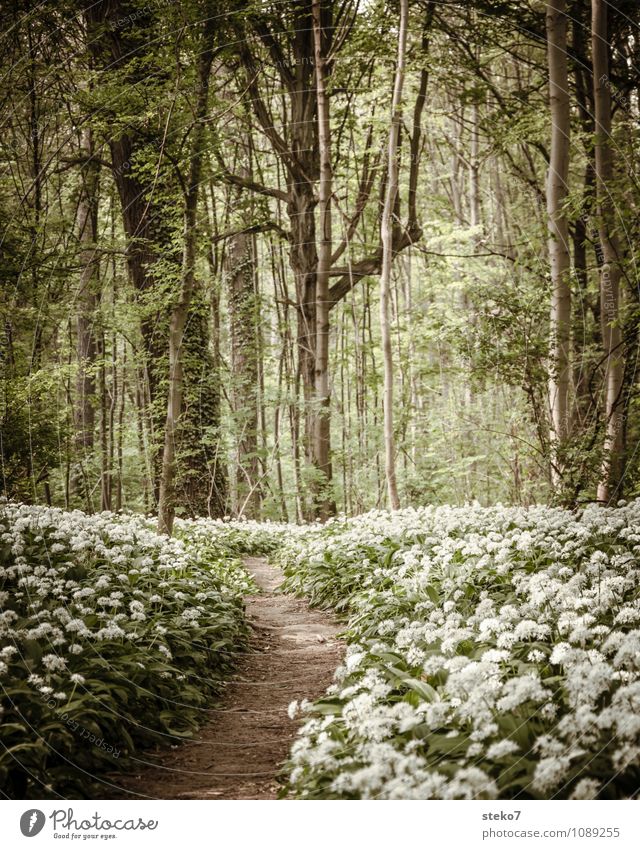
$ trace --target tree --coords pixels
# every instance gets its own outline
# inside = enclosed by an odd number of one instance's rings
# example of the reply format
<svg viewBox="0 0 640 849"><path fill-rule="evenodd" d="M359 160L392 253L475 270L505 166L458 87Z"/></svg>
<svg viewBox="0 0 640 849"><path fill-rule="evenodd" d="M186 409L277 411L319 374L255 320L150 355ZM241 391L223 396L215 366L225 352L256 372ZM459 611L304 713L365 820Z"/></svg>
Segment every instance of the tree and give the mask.
<svg viewBox="0 0 640 849"><path fill-rule="evenodd" d="M400 505L395 468L395 447L393 417L393 390L394 378L391 333L389 325L389 298L393 257L393 227L392 220L398 192L398 176L399 172L398 153L399 136L402 117L402 99L405 71L407 40L408 12L408 0L400 0L400 20L398 38L398 50L393 92L387 156L387 176L384 205L381 223L381 235L383 252L380 285L380 323L381 327L384 369L384 389L383 402L385 457L385 469L390 509L398 509Z"/></svg>
<svg viewBox="0 0 640 849"><path fill-rule="evenodd" d="M319 160L319 178L318 201L320 225L320 236L315 285L315 311L316 333L315 358L315 394L312 412L313 424L312 459L319 478L314 482L316 513L320 519L326 519L335 512L335 502L328 489L332 476L330 451L329 334L330 329L329 318L329 279L332 257L332 153L329 102L326 86L327 64L325 53L327 40L322 25L321 0L313 0L312 8L317 109Z"/></svg>
<svg viewBox="0 0 640 849"><path fill-rule="evenodd" d="M201 304L181 332L173 312L174 328L170 327L176 289L183 287L185 272L185 220L180 215L191 174L191 145L183 146L182 139L197 137L202 128L194 132L194 114L187 87L182 81L181 50L201 15L207 17L207 4L197 3L159 13L150 6L140 8L129 0L99 1L87 9L91 46L100 84L95 87L94 101L111 159L111 172L118 191L126 243L127 272L135 293L141 349L136 351L140 363L149 433L154 500L159 501L163 466L169 375L175 373L177 349L173 348L174 362L170 367L167 339L173 333L174 344L182 337L183 349L177 375L182 394L180 424L169 452L174 451L173 500L180 502L180 510L191 515L205 513L223 515L225 505L224 476L218 455L219 387L209 348L208 322L201 317ZM190 302L198 286L187 283Z"/></svg>
<svg viewBox="0 0 640 849"><path fill-rule="evenodd" d="M314 501L306 515L326 515L334 511L331 488L329 373L325 364L332 312L363 278L381 273L383 251L381 242L361 257L353 258L351 243L364 217L377 173L370 165L368 145L354 206L348 213L340 209L340 216L345 223L344 235L332 252L328 263L330 240L326 238L330 204L324 203L319 213L320 228L316 219L320 191L334 184L330 177L331 162L339 153L338 142L331 133L329 80L340 51L344 50L356 22L358 10L351 1L315 3L316 31L320 31L320 54L322 80L318 88L314 34L314 5L311 0L303 0L274 11L271 7L236 16L235 23L241 66L238 88L248 93L257 121L286 178L286 188L251 179L232 172L218 150L218 161L224 180L284 204L288 215L289 260L295 283L297 378L301 386L305 415L304 449L314 477ZM415 204L409 204L405 223L396 212L392 228L392 247L394 256L419 240L422 232L415 217ZM280 79L282 96L274 99L267 82L262 82L260 55L267 56ZM421 151L416 151L409 164L409 186L416 186ZM323 98L322 110L323 144L319 140L320 126L319 96ZM318 263L322 252L320 289L318 293ZM274 115L274 103L282 109L279 116ZM331 201L335 203L337 191L334 185ZM423 102L415 107L420 116Z"/></svg>
<svg viewBox="0 0 640 849"><path fill-rule="evenodd" d="M89 483L85 466L86 460L91 458L94 442L96 391L95 377L96 359L96 342L94 330L99 287L98 222L98 196L100 164L95 152L91 127L87 124L80 132L80 185L77 202L76 227L78 246L78 258L81 270L78 288L76 322L78 368L76 382L75 445L79 458L76 472L75 485L88 509L92 509Z"/></svg>
<svg viewBox="0 0 640 849"><path fill-rule="evenodd" d="M549 402L551 420L552 478L556 486L562 481L562 452L569 435L569 393L571 370L570 355L571 305L569 242L569 232L566 205L569 175L570 110L567 50L567 17L565 0L553 0L547 4L546 23L549 76L549 95L551 126L551 143L547 185L548 246L552 287L550 325Z"/></svg>
<svg viewBox="0 0 640 849"><path fill-rule="evenodd" d="M623 428L621 394L623 382L623 355L620 322L620 283L622 272L620 243L616 232L615 209L612 193L614 174L612 139L612 117L608 53L609 49L607 3L602 0L592 0L592 47L595 124L595 161L599 232L602 255L602 264L600 270L600 305L605 366L605 433L601 477L596 494L599 502L606 503L618 492L622 482L622 444Z"/></svg>
<svg viewBox="0 0 640 849"><path fill-rule="evenodd" d="M252 206L238 187L230 187L230 199L232 208L239 213L236 230L227 237L224 261L224 275L226 279L229 316L231 379L230 401L232 408L236 436L235 475L236 499L235 509L239 515L255 518L259 516L261 497L258 434L259 423L258 408L259 365L260 353L258 341L260 308L256 284L255 234L251 229ZM249 176L251 169L244 165L237 170L244 176ZM242 149L242 156L249 165L248 151Z"/></svg>
<svg viewBox="0 0 640 849"><path fill-rule="evenodd" d="M206 120L208 105L209 82L214 55L215 16L209 7L203 24L202 43L198 61L197 86L195 110L195 125L192 132L189 169L186 187L184 218L184 247L181 285L178 299L171 311L169 339L169 382L158 512L158 527L160 532L172 533L176 507L176 445L179 422L182 411L184 389L183 346L185 329L196 283L197 210L199 193L205 155Z"/></svg>

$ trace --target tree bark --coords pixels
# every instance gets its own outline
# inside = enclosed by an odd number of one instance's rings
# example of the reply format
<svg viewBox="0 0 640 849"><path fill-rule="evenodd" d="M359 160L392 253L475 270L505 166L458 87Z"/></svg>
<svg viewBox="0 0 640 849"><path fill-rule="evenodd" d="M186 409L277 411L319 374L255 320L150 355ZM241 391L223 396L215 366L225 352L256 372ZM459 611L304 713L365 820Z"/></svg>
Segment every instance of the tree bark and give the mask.
<svg viewBox="0 0 640 849"><path fill-rule="evenodd" d="M91 128L86 127L81 131L80 154L83 161L81 167L81 183L77 206L76 225L81 270L77 298L77 311L76 315L78 371L76 382L75 432L75 448L79 458L73 479L74 488L79 492L90 510L91 504L85 461L92 452L94 444L96 391L95 367L96 363L96 342L94 334L94 323L98 295L99 265L97 254L97 229L98 193L100 166L95 155Z"/></svg>
<svg viewBox="0 0 640 849"><path fill-rule="evenodd" d="M400 0L400 21L398 39L398 49L391 112L391 120L388 143L387 179L384 205L381 224L382 262L380 288L380 320L382 340L384 372L383 405L384 423L385 469L389 506L393 511L400 507L396 474L393 404L394 377L391 332L389 321L389 303L393 254L393 225L392 218L398 191L398 177L399 173L398 152L399 136L402 117L402 96L405 72L407 35L408 0Z"/></svg>
<svg viewBox="0 0 640 849"><path fill-rule="evenodd" d="M571 317L571 299L568 220L564 206L568 192L570 123L569 85L568 81L566 0L553 0L547 4L546 19L549 77L549 95L551 122L551 146L547 185L548 246L552 288L550 322L550 344L548 398L550 417L551 472L554 485L560 485L562 478L562 452L569 435L570 339Z"/></svg>
<svg viewBox="0 0 640 849"><path fill-rule="evenodd" d="M179 267L180 257L171 247L173 241L168 212L162 202L151 196L149 181L134 168L141 153L152 150L161 158L163 142L156 125L145 138L135 129L124 131L118 115L107 116L105 120L114 124L109 129L109 147L111 155L112 174L119 196L125 234L127 238L126 258L129 277L141 307L140 329L143 343L142 358L148 385L150 414L154 433L159 434L162 428L162 414L156 413L164 376L163 366L166 359L166 317L147 294L160 280L155 268L162 257ZM149 8L142 10L129 0L97 0L85 9L89 35L89 45L95 65L109 82L111 75L121 75L125 83L133 87L144 85L149 69L143 61L149 53L145 35L152 20ZM152 448L153 490L156 502L159 494L160 443L154 441Z"/></svg>
<svg viewBox="0 0 640 849"><path fill-rule="evenodd" d="M324 279L318 294L318 265L323 246L318 240L315 212L320 200L314 191L321 178L317 79L314 83L314 17L320 20L322 55L327 70L333 62L334 18L345 12L332 3L302 0L283 8L281 17L277 18L277 31L272 30L273 13L254 14L248 26L238 26L237 36L244 73L242 84L250 98L256 118L286 174L286 191L234 175L218 155L224 180L286 203L290 227L289 262L294 275L296 292L297 330L296 346L298 356L296 384L302 388L305 422L303 452L328 492L331 472L330 453L330 416L328 398L328 375L322 362L316 363L317 354L324 357L330 310L364 277L380 274L383 256L382 244L361 260L341 266L336 265L362 217L374 183L372 169L362 181L353 213L346 228L346 237L335 251L329 268L320 272L334 281L323 294ZM270 109L272 99L263 97L259 83L260 67L252 46L256 40L268 51L278 70L282 91L283 114L281 133ZM419 239L422 232L414 217L419 158L412 149L409 183L410 202L408 220L402 227L398 222L392 229L392 249L394 256ZM331 500L321 504L305 505L304 515L310 519L323 510L329 514L335 509ZM419 119L424 103L424 89L421 81L415 113ZM318 397L325 413L323 422L314 414ZM435 5L429 2L426 21L431 22ZM325 215L321 214L320 236L323 240ZM330 154L331 138L327 138ZM415 144L419 148L419 133Z"/></svg>
<svg viewBox="0 0 640 849"><path fill-rule="evenodd" d="M615 225L615 211L611 193L614 174L611 138L612 120L609 72L607 3L602 0L592 0L592 49L595 115L595 160L599 231L603 262L600 269L600 303L603 346L605 358L605 431L601 476L597 491L598 502L607 503L616 495L621 497L623 441L623 411L621 401L623 378L623 356L619 312L621 268L621 251Z"/></svg>
<svg viewBox="0 0 640 849"><path fill-rule="evenodd" d="M183 269L181 287L178 300L171 312L169 337L169 381L158 511L158 529L160 533L172 534L176 506L176 441L180 416L182 411L184 371L183 364L183 342L186 323L195 286L196 239L197 210L206 136L206 123L210 74L213 58L214 17L209 15L204 22L202 46L198 64L198 86L189 171L185 199Z"/></svg>
<svg viewBox="0 0 640 849"><path fill-rule="evenodd" d="M329 274L332 262L332 233L331 222L332 186L331 137L329 99L326 88L327 66L324 52L325 40L322 25L320 0L313 0L312 12L314 43L320 176L318 191L318 206L320 225L320 237L316 275L315 308L316 330L315 363L315 396L312 411L312 458L316 476L314 483L314 504L317 517L324 521L336 512L335 500L330 490L332 475L330 449L329 337L330 332L329 313Z"/></svg>
<svg viewBox="0 0 640 849"><path fill-rule="evenodd" d="M258 452L258 371L259 357L257 331L258 325L258 302L255 289L256 262L254 248L254 234L245 230L235 234L227 242L225 259L230 325L232 387L230 396L236 432L236 468L235 473L236 513L252 518L258 518L261 501L260 484L260 470ZM242 207L242 198L239 190L233 190L235 197L235 208ZM251 223L243 220L242 224Z"/></svg>

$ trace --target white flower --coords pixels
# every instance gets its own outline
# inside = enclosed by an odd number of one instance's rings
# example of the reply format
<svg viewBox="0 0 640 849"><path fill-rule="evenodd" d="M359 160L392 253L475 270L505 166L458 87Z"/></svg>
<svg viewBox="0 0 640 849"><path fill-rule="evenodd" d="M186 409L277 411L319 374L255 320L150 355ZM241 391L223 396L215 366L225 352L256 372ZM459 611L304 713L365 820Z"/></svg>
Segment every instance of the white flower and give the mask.
<svg viewBox="0 0 640 849"><path fill-rule="evenodd" d="M107 626L99 630L96 636L98 640L110 640L125 636L125 632L114 622L110 622Z"/></svg>
<svg viewBox="0 0 640 849"><path fill-rule="evenodd" d="M42 665L49 671L64 670L66 667L66 662L64 658L58 655L52 654L47 654L42 657Z"/></svg>
<svg viewBox="0 0 640 849"><path fill-rule="evenodd" d="M571 794L570 798L576 800L588 800L596 798L601 786L599 781L590 778L586 778L579 781Z"/></svg>
<svg viewBox="0 0 640 849"><path fill-rule="evenodd" d="M555 645L549 658L551 663L554 664L561 665L575 653L569 643L562 642Z"/></svg>
<svg viewBox="0 0 640 849"><path fill-rule="evenodd" d="M493 779L482 770L476 767L466 767L458 770L455 776L442 791L442 799L493 799L498 795L497 787Z"/></svg>
<svg viewBox="0 0 640 849"><path fill-rule="evenodd" d="M547 793L556 787L563 779L566 775L570 762L568 758L564 757L551 756L541 759L534 769L533 786L538 790L542 792Z"/></svg>
<svg viewBox="0 0 640 849"><path fill-rule="evenodd" d="M527 654L527 658L530 662L535 663L542 663L545 659L545 655L541 650L534 649Z"/></svg>
<svg viewBox="0 0 640 849"><path fill-rule="evenodd" d="M366 655L362 652L358 652L352 654L347 657L345 661L345 665L348 671L351 672L358 668L362 662Z"/></svg>
<svg viewBox="0 0 640 849"><path fill-rule="evenodd" d="M492 760L497 760L514 753L519 750L519 746L513 741L506 739L491 744L487 750L486 755L487 759Z"/></svg>
<svg viewBox="0 0 640 849"><path fill-rule="evenodd" d="M515 677L506 681L503 688L503 696L497 701L496 706L498 710L503 712L512 710L529 701L542 701L550 695L549 691L542 685L539 678L533 674Z"/></svg>
<svg viewBox="0 0 640 849"><path fill-rule="evenodd" d="M550 634L550 626L528 619L522 619L516 626L514 630L515 637L519 640L525 640L536 639L540 640L548 638Z"/></svg>

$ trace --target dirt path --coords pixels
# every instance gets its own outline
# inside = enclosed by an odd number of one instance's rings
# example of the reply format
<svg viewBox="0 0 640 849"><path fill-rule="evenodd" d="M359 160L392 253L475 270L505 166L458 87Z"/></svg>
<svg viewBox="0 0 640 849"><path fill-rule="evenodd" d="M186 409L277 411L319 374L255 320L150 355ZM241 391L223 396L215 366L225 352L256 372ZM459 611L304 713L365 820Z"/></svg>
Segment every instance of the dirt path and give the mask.
<svg viewBox="0 0 640 849"><path fill-rule="evenodd" d="M246 598L247 619L251 629L249 649L240 659L234 676L213 715L215 719L201 729L197 737L168 752L164 751L138 774L120 779L124 798L141 797L168 799L274 799L278 790L277 775L297 730L298 722L289 719L287 709L292 700L319 697L330 683L341 658L342 646L335 638L338 628L336 621L324 612L310 609L305 601L274 592L284 578L281 571L259 558L246 558L244 562L263 592Z"/></svg>

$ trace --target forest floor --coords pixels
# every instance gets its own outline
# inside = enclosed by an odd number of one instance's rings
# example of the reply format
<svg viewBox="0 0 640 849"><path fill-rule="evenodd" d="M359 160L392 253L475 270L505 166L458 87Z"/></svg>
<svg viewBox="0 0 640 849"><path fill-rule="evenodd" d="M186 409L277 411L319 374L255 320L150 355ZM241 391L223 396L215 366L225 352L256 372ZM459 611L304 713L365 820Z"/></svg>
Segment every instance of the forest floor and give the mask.
<svg viewBox="0 0 640 849"><path fill-rule="evenodd" d="M289 719L287 708L293 700L319 698L331 682L342 656L343 646L336 638L338 622L326 612L311 609L305 601L276 591L283 578L282 572L264 559L248 557L244 563L262 592L245 598L247 619L251 633L248 650L239 657L235 674L211 713L212 719L202 727L196 737L169 750L164 749L140 759L141 771L117 779L121 790L114 795L121 798L192 799L275 799L278 791L278 776L298 727L298 721Z"/></svg>

